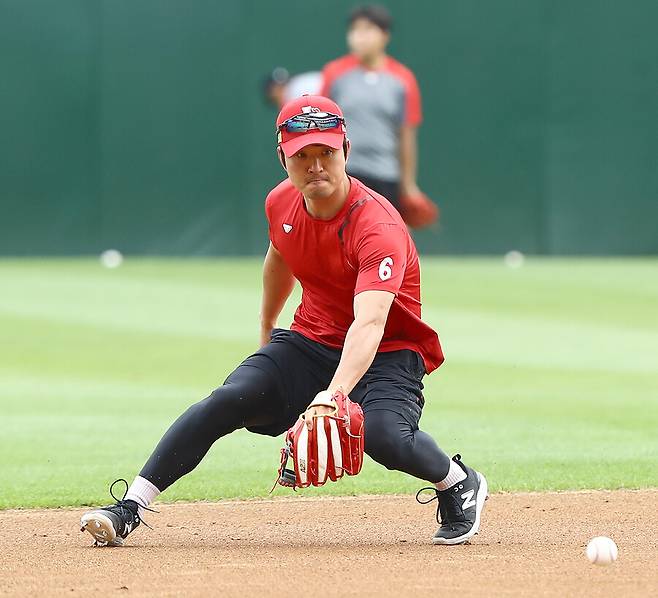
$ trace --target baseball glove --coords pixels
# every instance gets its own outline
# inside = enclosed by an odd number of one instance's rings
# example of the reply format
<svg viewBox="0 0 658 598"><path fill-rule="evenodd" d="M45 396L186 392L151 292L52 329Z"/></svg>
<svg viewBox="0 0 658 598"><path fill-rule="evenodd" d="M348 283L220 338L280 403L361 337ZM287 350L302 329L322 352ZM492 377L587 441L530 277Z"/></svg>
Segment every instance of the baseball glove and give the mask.
<svg viewBox="0 0 658 598"><path fill-rule="evenodd" d="M404 221L410 227L415 229L424 228L429 226L438 220L439 216L439 207L422 192L414 195L402 195L400 198L400 211Z"/></svg>
<svg viewBox="0 0 658 598"><path fill-rule="evenodd" d="M349 399L344 393L338 391L325 401L314 400L313 406L323 405L332 408L332 412L325 415L314 416L314 426L309 430L303 413L286 434L286 445L281 451L281 463L277 479L272 490L279 484L295 489L299 487L322 486L327 480L336 481L345 473L356 476L362 468L364 449L364 419L361 407ZM288 459L292 459L293 467L287 468Z"/></svg>

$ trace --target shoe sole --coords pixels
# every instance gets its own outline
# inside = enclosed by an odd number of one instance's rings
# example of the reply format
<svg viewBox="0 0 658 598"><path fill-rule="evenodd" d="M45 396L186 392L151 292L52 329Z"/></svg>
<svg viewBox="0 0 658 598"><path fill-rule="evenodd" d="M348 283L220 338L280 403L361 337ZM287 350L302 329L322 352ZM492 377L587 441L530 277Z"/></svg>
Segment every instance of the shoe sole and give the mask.
<svg viewBox="0 0 658 598"><path fill-rule="evenodd" d="M447 538L433 537L432 542L435 545L456 545L464 543L478 533L480 525L481 517L485 502L488 497L488 485L485 477L481 473L476 472L480 483L476 499L476 518L474 524L470 530L463 535L453 538Z"/></svg>
<svg viewBox="0 0 658 598"><path fill-rule="evenodd" d="M86 531L90 533L98 546L124 546L124 540L116 535L116 531L110 518L103 514L102 511L92 511L83 515L80 523L81 527L81 531Z"/></svg>

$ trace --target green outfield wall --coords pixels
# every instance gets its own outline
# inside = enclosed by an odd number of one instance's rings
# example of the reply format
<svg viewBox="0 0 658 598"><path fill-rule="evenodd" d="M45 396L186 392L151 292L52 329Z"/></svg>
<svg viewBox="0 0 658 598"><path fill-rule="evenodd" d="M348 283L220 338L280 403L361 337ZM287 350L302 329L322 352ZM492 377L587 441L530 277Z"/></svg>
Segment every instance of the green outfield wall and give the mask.
<svg viewBox="0 0 658 598"><path fill-rule="evenodd" d="M314 70L344 52L344 18L352 2L220 0L0 0L0 255L86 254L112 247L134 254L259 254L267 247L263 197L283 176L273 151L273 110L261 98L260 79L277 64L296 72ZM498 253L513 249L542 254L654 254L658 252L658 1L575 0L567 3L550 0L389 1L396 22L390 52L416 71L423 95L425 120L420 131L420 185L441 204L441 226L415 235L420 248L429 254Z"/></svg>

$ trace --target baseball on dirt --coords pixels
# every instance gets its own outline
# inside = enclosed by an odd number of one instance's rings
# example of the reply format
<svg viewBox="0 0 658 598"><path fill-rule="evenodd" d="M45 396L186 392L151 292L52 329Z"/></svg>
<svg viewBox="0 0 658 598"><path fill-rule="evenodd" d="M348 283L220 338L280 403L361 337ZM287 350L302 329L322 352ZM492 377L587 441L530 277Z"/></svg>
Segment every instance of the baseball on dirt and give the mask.
<svg viewBox="0 0 658 598"><path fill-rule="evenodd" d="M617 560L618 554L618 549L616 544L611 538L603 536L599 536L591 539L588 544L586 550L587 557L591 563L599 565L608 565Z"/></svg>

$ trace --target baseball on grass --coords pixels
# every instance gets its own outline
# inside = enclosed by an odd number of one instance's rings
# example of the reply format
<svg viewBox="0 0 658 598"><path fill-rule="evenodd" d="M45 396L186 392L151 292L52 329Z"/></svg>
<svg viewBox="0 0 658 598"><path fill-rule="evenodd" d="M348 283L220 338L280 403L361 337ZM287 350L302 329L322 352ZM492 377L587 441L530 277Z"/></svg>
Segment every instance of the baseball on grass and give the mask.
<svg viewBox="0 0 658 598"><path fill-rule="evenodd" d="M102 252L100 256L100 260L102 265L107 268L117 268L122 264L123 260L123 255L118 250L114 249L109 249Z"/></svg>
<svg viewBox="0 0 658 598"><path fill-rule="evenodd" d="M591 563L599 565L607 565L617 560L618 554L618 549L616 544L611 538L603 536L599 536L591 539L588 544L586 550L587 557Z"/></svg>
<svg viewBox="0 0 658 598"><path fill-rule="evenodd" d="M511 250L505 254L504 259L505 265L509 267L514 269L519 268L524 265L525 257L522 252L515 250Z"/></svg>

